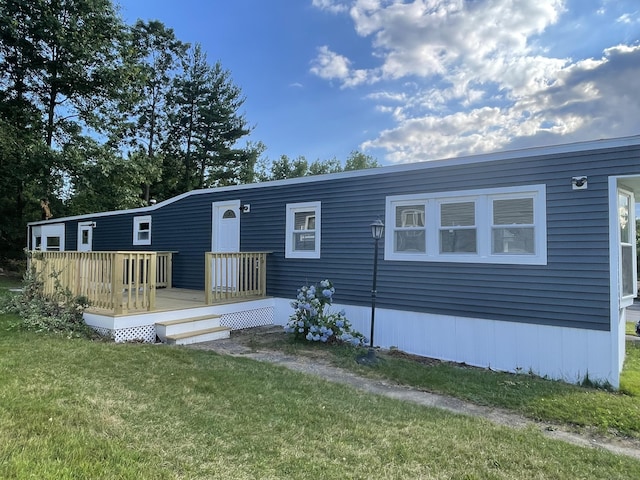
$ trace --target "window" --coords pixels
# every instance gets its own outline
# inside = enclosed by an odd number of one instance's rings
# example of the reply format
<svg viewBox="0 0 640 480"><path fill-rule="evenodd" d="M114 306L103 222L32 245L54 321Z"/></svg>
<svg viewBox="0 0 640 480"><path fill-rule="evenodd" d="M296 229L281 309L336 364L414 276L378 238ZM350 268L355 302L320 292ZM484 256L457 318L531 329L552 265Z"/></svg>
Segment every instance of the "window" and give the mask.
<svg viewBox="0 0 640 480"><path fill-rule="evenodd" d="M636 249L635 244L635 240L634 203L634 198L631 193L623 190L618 190L618 219L620 239L620 267L621 299L632 299L636 294L636 261L634 253Z"/></svg>
<svg viewBox="0 0 640 480"><path fill-rule="evenodd" d="M286 258L320 258L320 202L311 202L309 203L288 204L286 208L286 232L287 238L285 252Z"/></svg>
<svg viewBox="0 0 640 480"><path fill-rule="evenodd" d="M394 251L407 253L414 252L423 253L426 251L425 222L425 209L424 205L407 204L409 205L397 205L395 215L394 246Z"/></svg>
<svg viewBox="0 0 640 480"><path fill-rule="evenodd" d="M61 242L60 237L54 236L50 237L46 237L46 251L60 251L61 249Z"/></svg>
<svg viewBox="0 0 640 480"><path fill-rule="evenodd" d="M440 253L477 253L475 210L475 201L464 201L466 202L442 203L440 206L440 230L439 247Z"/></svg>
<svg viewBox="0 0 640 480"><path fill-rule="evenodd" d="M531 264L546 264L546 191L544 185L451 192L432 194L421 194L387 197L386 224L394 226L385 239L385 258L391 260Z"/></svg>
<svg viewBox="0 0 640 480"><path fill-rule="evenodd" d="M134 217L133 222L133 245L151 245L151 216L143 216L139 217Z"/></svg>
<svg viewBox="0 0 640 480"><path fill-rule="evenodd" d="M492 200L492 254L535 254L534 202L532 198L513 197L513 198Z"/></svg>

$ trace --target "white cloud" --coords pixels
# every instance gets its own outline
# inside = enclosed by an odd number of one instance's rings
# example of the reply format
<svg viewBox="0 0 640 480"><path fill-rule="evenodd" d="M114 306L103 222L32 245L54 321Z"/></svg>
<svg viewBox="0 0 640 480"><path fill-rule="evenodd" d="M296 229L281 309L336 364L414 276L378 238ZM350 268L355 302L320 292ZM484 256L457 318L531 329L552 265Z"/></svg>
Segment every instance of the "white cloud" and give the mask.
<svg viewBox="0 0 640 480"><path fill-rule="evenodd" d="M364 70L350 69L351 62L348 58L330 50L328 46L323 46L318 49L318 54L312 62L310 72L322 78L328 80L338 80L343 88L356 86L371 81L372 76Z"/></svg>
<svg viewBox="0 0 640 480"><path fill-rule="evenodd" d="M362 149L381 148L390 152L387 159L393 162L405 162L495 151L509 147L523 147L554 142L559 143L557 136L562 136L562 143L586 139L614 137L637 134L640 115L640 98L637 94L637 80L640 76L640 46L632 47L623 45L606 49L603 59L578 62L559 72L558 80L554 86L539 91L533 95L522 96L504 109L483 107L442 116L396 117L398 123L395 128L381 132L376 139L363 143Z"/></svg>
<svg viewBox="0 0 640 480"><path fill-rule="evenodd" d="M349 7L342 2L335 0L312 0L312 4L313 6L322 10L328 11L332 13L339 13L347 11Z"/></svg>
<svg viewBox="0 0 640 480"><path fill-rule="evenodd" d="M350 61L345 57L336 53L331 51L328 46L323 46L318 48L318 54L312 63L311 72L324 79L331 80L339 80L344 81L350 77Z"/></svg>
<svg viewBox="0 0 640 480"><path fill-rule="evenodd" d="M320 49L311 69L319 77L338 82L342 89L378 84L383 87L366 97L377 104L377 110L389 114L396 126L379 133L378 137L362 144L361 148L379 148L388 152L387 161L404 162L492 151L514 146L527 146L543 140L560 142L638 133L639 101L631 92L637 92L637 80L640 74L640 49L639 45L602 46L603 58L571 59L550 55L545 44L547 30L561 21L567 13L564 0L416 0L411 2L388 0L353 0L349 12L356 34L371 39L372 55L380 61L376 68L355 70L351 60L325 46ZM622 15L618 21L627 24L634 17ZM398 86L398 80L411 80L411 85Z"/></svg>
<svg viewBox="0 0 640 480"><path fill-rule="evenodd" d="M634 14L626 13L616 19L616 22L626 24L631 24L638 21L638 20L634 18Z"/></svg>

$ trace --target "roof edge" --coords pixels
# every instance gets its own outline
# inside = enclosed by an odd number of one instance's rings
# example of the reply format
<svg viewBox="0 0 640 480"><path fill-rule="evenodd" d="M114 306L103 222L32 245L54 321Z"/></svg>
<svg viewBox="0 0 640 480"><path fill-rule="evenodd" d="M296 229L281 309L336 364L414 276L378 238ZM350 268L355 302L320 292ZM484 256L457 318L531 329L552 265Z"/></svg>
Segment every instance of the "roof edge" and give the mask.
<svg viewBox="0 0 640 480"><path fill-rule="evenodd" d="M458 157L430 160L351 171L292 178L265 182L217 187L189 191L163 201L151 206L63 217L44 221L27 222L28 226L46 225L61 222L108 216L130 214L142 214L153 211L190 196L217 192L232 191L325 181L331 179L356 177L385 174L389 172L408 171L420 169L436 168L444 166L455 166L494 161L566 153L573 153L594 150L640 145L640 134L624 137L592 140L562 144L501 151Z"/></svg>

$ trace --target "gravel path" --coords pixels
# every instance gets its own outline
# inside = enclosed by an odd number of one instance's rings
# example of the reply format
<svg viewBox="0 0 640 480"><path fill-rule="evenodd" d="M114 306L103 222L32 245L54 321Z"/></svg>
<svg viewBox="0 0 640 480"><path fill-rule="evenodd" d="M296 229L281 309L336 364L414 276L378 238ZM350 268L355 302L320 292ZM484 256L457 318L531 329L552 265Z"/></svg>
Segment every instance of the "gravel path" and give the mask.
<svg viewBox="0 0 640 480"><path fill-rule="evenodd" d="M250 340L259 337L283 332L280 326L267 326L241 331L232 331L231 338L190 345L191 348L211 350L220 354L250 358L258 361L267 362L283 366L292 370L315 375L329 381L350 385L362 391L410 402L429 407L438 408L455 413L484 418L499 425L520 429L533 427L548 437L581 446L603 449L614 453L628 456L640 460L640 441L628 439L606 437L573 432L568 430L566 426L533 421L512 412L496 408L480 406L453 398L379 380L362 377L356 374L331 365L322 359L288 355L281 352L262 348Z"/></svg>

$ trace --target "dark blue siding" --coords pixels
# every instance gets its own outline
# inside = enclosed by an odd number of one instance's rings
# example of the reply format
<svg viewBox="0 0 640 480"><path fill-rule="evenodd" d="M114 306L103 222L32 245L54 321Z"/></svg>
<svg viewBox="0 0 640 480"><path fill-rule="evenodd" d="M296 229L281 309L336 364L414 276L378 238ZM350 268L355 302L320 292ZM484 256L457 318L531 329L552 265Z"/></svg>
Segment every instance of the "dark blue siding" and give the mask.
<svg viewBox="0 0 640 480"><path fill-rule="evenodd" d="M169 250L178 252L174 258L174 286L189 288L204 288L204 252L211 249L211 202L236 199L251 204L251 212L241 215L241 251L271 251L268 261L268 294L292 299L300 285L328 278L334 282L337 292L335 299L338 303L368 305L370 301L373 250L369 224L377 218L384 218L386 196L542 184L546 185L548 264L544 266L385 261L381 242L378 284L378 305L383 308L601 330L609 330L608 175L640 174L640 145L566 154L507 159L458 165L430 165L372 170L370 175L338 175L309 180L257 185L195 193L148 212L130 213L95 218L93 250ZM321 201L322 250L320 259L284 259L286 203ZM152 214L152 246L132 247L133 216ZM588 190L571 189L571 176L588 175ZM75 229L68 225L67 245L75 245Z"/></svg>

